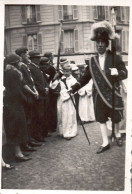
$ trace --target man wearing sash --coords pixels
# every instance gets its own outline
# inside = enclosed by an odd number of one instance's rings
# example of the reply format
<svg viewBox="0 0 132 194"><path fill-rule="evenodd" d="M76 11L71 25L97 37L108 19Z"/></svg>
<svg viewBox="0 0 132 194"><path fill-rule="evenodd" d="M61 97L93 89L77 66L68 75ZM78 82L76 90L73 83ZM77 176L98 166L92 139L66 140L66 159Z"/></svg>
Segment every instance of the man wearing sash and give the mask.
<svg viewBox="0 0 132 194"><path fill-rule="evenodd" d="M123 104L122 99L120 93L120 81L127 78L127 70L124 63L119 55L115 55L114 58L114 64L113 66L112 53L108 48L109 44L109 40L111 40L115 38L115 34L111 26L111 24L106 21L104 21L93 24L92 29L92 33L91 40L96 42L97 51L97 55L92 57L91 57L90 61L89 66L87 66L85 74L81 77L81 78L75 85L70 88L73 93L85 85L89 82L92 77L93 81L93 97L95 116L97 122L99 122L103 141L102 145L99 148L96 153L98 154L110 149L110 145L108 140L107 129L106 123L108 119L108 117L112 118L112 119L115 124L115 131L116 141L118 146L122 146L123 141L122 143L121 135L119 131L119 123L121 120L122 116ZM112 79L114 75L115 77L115 96L114 100L115 104L114 110L114 117L112 117Z"/></svg>

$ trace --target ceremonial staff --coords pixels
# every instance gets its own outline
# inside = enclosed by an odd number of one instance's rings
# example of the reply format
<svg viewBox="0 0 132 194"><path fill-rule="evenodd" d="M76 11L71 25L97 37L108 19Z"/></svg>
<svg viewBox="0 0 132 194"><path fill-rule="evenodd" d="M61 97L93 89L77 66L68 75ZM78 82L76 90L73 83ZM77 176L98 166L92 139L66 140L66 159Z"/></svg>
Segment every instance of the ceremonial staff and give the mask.
<svg viewBox="0 0 132 194"><path fill-rule="evenodd" d="M77 114L78 114L78 117L82 126L84 133L88 141L88 142L90 146L90 142L87 134L84 126L78 112L76 108L76 105L69 91L69 95L75 109ZM65 85L67 90L68 90L68 87L66 83L66 78L62 79L62 80Z"/></svg>
<svg viewBox="0 0 132 194"><path fill-rule="evenodd" d="M115 76L113 76L112 79L112 130L111 139L113 142L115 138L116 140L115 131L115 125L114 121L115 113ZM115 39L112 39L111 43L112 43L111 47L112 53L112 60L113 68L115 68L115 60L116 48L116 44ZM111 21L114 32L115 32L116 28L116 16L114 8L112 8L111 11Z"/></svg>
<svg viewBox="0 0 132 194"><path fill-rule="evenodd" d="M59 73L59 69L60 57L61 44L61 40L62 32L61 34L62 30L62 20L60 23L60 33L59 42L58 51L57 66L57 70ZM90 142L85 129L83 124L81 120L77 110L76 107L76 106L72 97L69 91L69 95L72 101L72 102L77 114L78 114L79 119L82 126L84 132L89 144L90 144ZM66 79L61 80L63 81L66 87L67 90L68 88L68 87L66 83Z"/></svg>
<svg viewBox="0 0 132 194"><path fill-rule="evenodd" d="M62 21L60 21L60 26L59 39L58 52L57 65L57 71L59 71L60 55L61 47L61 43L62 29Z"/></svg>

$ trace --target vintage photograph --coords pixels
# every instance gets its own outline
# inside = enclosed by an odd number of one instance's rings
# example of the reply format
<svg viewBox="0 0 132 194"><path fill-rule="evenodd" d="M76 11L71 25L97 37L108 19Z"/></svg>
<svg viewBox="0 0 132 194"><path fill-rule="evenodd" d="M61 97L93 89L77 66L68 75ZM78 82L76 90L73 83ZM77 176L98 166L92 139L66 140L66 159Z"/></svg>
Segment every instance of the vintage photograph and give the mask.
<svg viewBox="0 0 132 194"><path fill-rule="evenodd" d="M127 113L128 73L129 55L130 13L130 5L103 5L67 4L65 0L65 4L47 4L49 3L37 4L4 4L4 33L3 82L2 141L2 155L1 190L36 190L93 191L125 191L126 165L126 159Z"/></svg>

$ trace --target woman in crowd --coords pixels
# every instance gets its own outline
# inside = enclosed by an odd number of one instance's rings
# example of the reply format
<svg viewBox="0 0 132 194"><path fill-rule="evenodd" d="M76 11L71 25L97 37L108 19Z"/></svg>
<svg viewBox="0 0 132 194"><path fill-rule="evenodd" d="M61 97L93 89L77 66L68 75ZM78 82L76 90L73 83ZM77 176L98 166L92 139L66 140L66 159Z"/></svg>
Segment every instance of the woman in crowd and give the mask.
<svg viewBox="0 0 132 194"><path fill-rule="evenodd" d="M26 119L24 111L23 104L25 101L27 104L27 99L22 91L27 88L23 79L22 74L19 70L20 61L21 59L18 55L14 54L12 54L7 57L7 63L4 74L4 82L5 90L4 103L3 116L4 126L6 134L8 144L13 145L15 157L17 161L26 161L32 159L27 157L21 152L20 145L21 143L25 143L28 141L27 126Z"/></svg>

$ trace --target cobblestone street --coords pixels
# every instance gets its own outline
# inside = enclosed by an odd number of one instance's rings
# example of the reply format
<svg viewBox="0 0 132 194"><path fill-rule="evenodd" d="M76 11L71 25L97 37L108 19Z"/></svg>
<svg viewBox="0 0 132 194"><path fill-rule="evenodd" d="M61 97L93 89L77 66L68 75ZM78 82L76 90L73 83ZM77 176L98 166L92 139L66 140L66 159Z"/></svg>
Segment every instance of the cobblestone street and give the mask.
<svg viewBox="0 0 132 194"><path fill-rule="evenodd" d="M111 143L111 149L105 152L100 154L96 154L96 151L101 144L102 143L100 131L98 124L94 121L93 123L85 124L86 130L90 140L91 144L89 145L82 129L79 124L79 132L78 136L69 141L66 140L59 137L55 131L52 136L47 138L45 143L40 147L38 147L36 152L31 153L32 160L25 162L19 163L15 163L15 169L7 171L3 171L2 180L2 185L3 189L32 189L55 190L110 190L119 191L124 190L125 163L125 141L123 147L117 147L116 142Z"/></svg>

